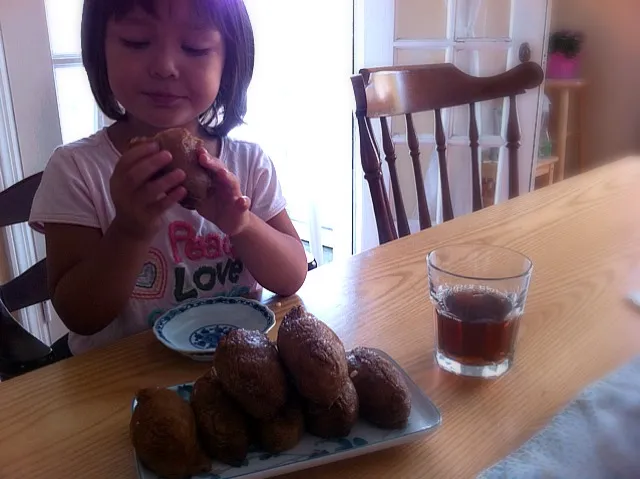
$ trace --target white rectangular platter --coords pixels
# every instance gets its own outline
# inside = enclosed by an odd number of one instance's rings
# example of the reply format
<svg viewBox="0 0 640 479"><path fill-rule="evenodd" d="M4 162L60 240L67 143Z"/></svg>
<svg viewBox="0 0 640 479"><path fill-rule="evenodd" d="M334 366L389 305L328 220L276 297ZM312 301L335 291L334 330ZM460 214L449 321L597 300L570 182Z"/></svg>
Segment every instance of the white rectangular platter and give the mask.
<svg viewBox="0 0 640 479"><path fill-rule="evenodd" d="M414 441L430 433L439 426L441 419L439 410L393 359L381 351L377 351L394 363L403 374L412 396L412 408L407 426L401 430L382 430L361 419L356 424L348 437L329 440L318 438L307 433L295 448L279 454L270 454L253 448L240 468L214 462L210 473L193 476L193 479L264 479L346 459L374 452ZM139 479L159 479L158 476L146 469L136 458L137 471ZM185 400L189 400L193 383L188 383L168 388L177 391Z"/></svg>

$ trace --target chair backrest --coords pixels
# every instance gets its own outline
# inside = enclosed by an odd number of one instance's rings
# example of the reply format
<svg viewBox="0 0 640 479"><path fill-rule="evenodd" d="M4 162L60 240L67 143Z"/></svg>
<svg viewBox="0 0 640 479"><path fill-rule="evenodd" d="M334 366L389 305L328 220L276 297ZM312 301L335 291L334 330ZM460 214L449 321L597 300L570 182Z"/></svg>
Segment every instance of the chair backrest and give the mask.
<svg viewBox="0 0 640 479"><path fill-rule="evenodd" d="M46 261L43 259L23 273L0 287L0 299L9 311L14 311L49 300L47 282ZM28 221L34 197L42 177L42 173L37 173L0 192L0 227L5 227Z"/></svg>
<svg viewBox="0 0 640 479"><path fill-rule="evenodd" d="M43 302L49 299L47 280L46 264L45 260L41 260L29 269L7 283L0 286L0 380L10 372L9 377L22 371L36 367L35 363L49 357L51 353L51 348L43 343L28 332L12 317L10 313L29 306ZM0 192L0 227L6 227L28 221L34 197L42 177L42 173L37 173Z"/></svg>
<svg viewBox="0 0 640 479"><path fill-rule="evenodd" d="M43 259L21 274L3 285L0 285L0 300L6 307L11 312L50 300L50 296L47 283L47 276L46 259Z"/></svg>
<svg viewBox="0 0 640 479"><path fill-rule="evenodd" d="M6 189L0 192L0 227L10 226L28 221L34 197L42 179L42 172L41 172L28 177Z"/></svg>
<svg viewBox="0 0 640 479"><path fill-rule="evenodd" d="M504 73L490 77L474 77L463 72L452 64L436 64L363 69L351 78L356 102L356 116L359 132L362 167L371 192L380 244L411 234L409 226L396 166L396 155L388 118L401 115L405 117L408 143L415 178L420 229L430 228L431 222L420 161L419 141L414 125L413 114L429 111L435 112L435 140L439 166L443 220L454 219L446 155L446 137L442 119L442 109L465 105L469 105L469 143L471 150L472 201L474 212L482 208L482 199L479 154L479 135L475 104L484 101L509 97L508 124L506 134L506 147L508 151L509 179L509 199L518 196L518 149L520 145L520 130L515 97L541 84L544 76L541 67L533 62L525 62ZM391 187L398 226L396 230L387 193L383 181L379 147L375 138L371 118L379 118L382 137L382 148L389 170Z"/></svg>
<svg viewBox="0 0 640 479"><path fill-rule="evenodd" d="M13 317L0 300L0 380L3 380L8 375L14 375L25 367L28 367L26 363L37 361L50 355L53 350L48 346L25 330Z"/></svg>

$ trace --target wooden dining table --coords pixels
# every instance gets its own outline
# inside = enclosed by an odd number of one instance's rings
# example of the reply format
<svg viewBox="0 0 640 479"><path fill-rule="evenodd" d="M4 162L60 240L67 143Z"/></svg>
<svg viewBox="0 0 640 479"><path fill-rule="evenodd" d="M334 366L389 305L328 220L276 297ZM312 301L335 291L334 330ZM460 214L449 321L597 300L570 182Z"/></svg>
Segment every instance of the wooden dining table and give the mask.
<svg viewBox="0 0 640 479"><path fill-rule="evenodd" d="M441 410L443 424L431 434L413 443L288 475L293 478L349 477L471 478L521 445L587 385L640 353L640 313L625 300L631 274L640 264L640 158L627 158L531 193L312 271L298 295L288 298L264 298L280 320L290 308L300 302L337 332L347 348L362 345L379 348L391 355ZM149 331L106 347L0 384L0 478L136 478L128 430L132 398L141 387L171 385L194 380L209 366L180 356L161 345ZM518 340L514 367L498 380L465 379L440 370L434 362L434 317L428 297L426 255L437 246L455 243L479 243L509 246L529 256L534 264L533 277ZM276 338L276 327L269 334Z"/></svg>

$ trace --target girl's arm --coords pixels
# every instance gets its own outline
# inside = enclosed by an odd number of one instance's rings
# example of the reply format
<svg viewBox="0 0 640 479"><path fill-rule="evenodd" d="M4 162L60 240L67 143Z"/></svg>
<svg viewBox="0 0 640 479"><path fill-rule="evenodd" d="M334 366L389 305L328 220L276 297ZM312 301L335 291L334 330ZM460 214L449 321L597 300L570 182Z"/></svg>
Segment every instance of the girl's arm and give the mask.
<svg viewBox="0 0 640 479"><path fill-rule="evenodd" d="M110 181L110 189L116 212L115 218L102 236L101 230L89 227L45 223L49 287L53 304L61 319L70 330L80 335L92 335L107 327L122 311L130 296L148 253L148 247L160 226L162 214L186 195L186 190L181 186L186 174L180 170L174 170L156 179L155 174L172 161L169 152L159 152L159 145L155 142L135 146L123 155L117 163Z"/></svg>
<svg viewBox="0 0 640 479"><path fill-rule="evenodd" d="M198 152L200 165L212 172L213 186L213 196L200 204L197 210L202 216L218 226L230 239L236 256L240 258L252 275L263 287L281 296L288 296L297 292L305 280L307 271L307 261L303 245L285 209L267 222L250 211L251 199L243 195L238 179L219 159L211 156L206 149L202 148Z"/></svg>
<svg viewBox="0 0 640 479"><path fill-rule="evenodd" d="M276 294L287 296L295 294L303 284L307 273L307 260L303 245L286 211L283 211L266 223L253 213L249 213L249 221L240 233L231 236L231 242L235 253L243 262L252 275L262 286Z"/></svg>
<svg viewBox="0 0 640 479"><path fill-rule="evenodd" d="M147 255L148 241L135 239L120 230L115 221L107 230L103 236L100 230L86 227L61 224L45 224L47 255L48 283L53 306L67 328L72 332L83 335L92 335L107 327L120 313L129 299Z"/></svg>

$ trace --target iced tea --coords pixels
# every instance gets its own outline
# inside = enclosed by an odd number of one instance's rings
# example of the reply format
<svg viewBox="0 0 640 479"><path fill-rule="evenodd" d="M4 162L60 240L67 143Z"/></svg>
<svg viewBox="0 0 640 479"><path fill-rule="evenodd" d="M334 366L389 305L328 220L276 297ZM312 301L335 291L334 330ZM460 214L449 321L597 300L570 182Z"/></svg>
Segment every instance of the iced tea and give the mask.
<svg viewBox="0 0 640 479"><path fill-rule="evenodd" d="M511 300L505 294L480 287L471 287L467 288L455 288L444 291L436 306L437 326L437 348L448 357L466 365L481 366L492 363L498 363L508 358L513 348L517 333L520 314Z"/></svg>

